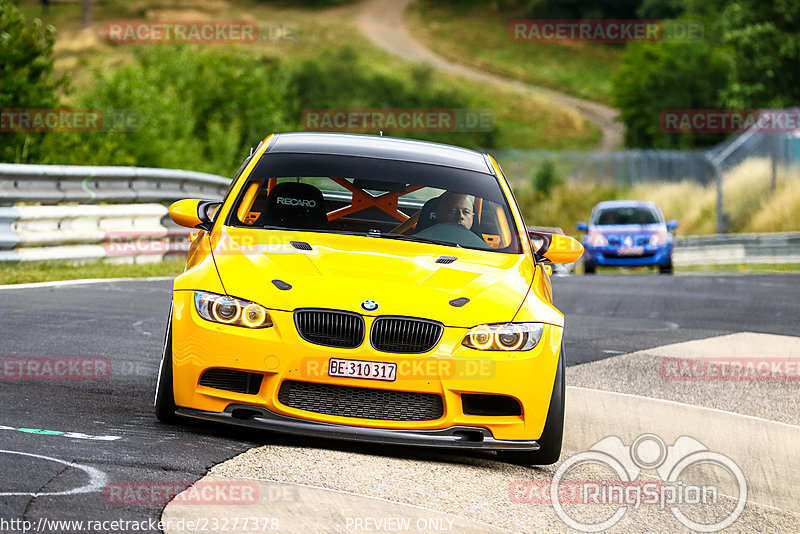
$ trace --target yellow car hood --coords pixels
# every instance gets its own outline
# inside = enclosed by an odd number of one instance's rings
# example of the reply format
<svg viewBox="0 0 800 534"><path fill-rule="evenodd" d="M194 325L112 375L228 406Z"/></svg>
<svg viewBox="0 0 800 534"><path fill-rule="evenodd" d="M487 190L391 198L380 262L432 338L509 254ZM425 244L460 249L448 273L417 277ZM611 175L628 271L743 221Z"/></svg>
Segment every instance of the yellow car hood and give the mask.
<svg viewBox="0 0 800 534"><path fill-rule="evenodd" d="M442 321L446 326L472 327L478 324L511 321L528 293L533 274L533 263L524 255L504 254L382 238L323 233L241 229L224 227L212 243L214 257L225 291L230 295L256 302L268 308L290 311L299 308L326 308L352 311L366 315L402 315ZM542 321L559 320L551 306L541 302ZM365 312L360 305L369 299L380 305L374 312ZM439 256L456 256L457 260L449 264L436 263ZM471 299L466 305L458 308L449 302L462 297ZM312 250L299 250L290 241L306 242ZM278 280L293 286L287 290L280 290L272 281Z"/></svg>

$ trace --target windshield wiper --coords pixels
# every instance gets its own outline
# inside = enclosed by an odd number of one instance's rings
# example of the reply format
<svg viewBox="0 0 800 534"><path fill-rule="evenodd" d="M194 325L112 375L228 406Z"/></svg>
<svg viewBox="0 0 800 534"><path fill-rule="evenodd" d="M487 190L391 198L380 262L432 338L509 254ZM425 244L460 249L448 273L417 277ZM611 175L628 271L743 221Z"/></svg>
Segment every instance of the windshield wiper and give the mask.
<svg viewBox="0 0 800 534"><path fill-rule="evenodd" d="M376 233L365 234L369 236L417 242L420 242L448 246L454 246L460 248L462 248L460 244L454 242L437 240L421 237L410 235L383 233Z"/></svg>

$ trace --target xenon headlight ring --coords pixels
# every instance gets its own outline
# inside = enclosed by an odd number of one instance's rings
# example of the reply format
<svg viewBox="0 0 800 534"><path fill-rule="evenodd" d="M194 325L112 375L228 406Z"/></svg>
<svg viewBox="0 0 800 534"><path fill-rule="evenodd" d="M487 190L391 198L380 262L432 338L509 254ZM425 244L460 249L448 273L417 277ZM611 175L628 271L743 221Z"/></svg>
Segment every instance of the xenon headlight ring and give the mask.
<svg viewBox="0 0 800 534"><path fill-rule="evenodd" d="M211 322L254 329L271 327L273 324L268 310L259 304L225 295L202 291L195 291L194 296L195 309L202 318Z"/></svg>
<svg viewBox="0 0 800 534"><path fill-rule="evenodd" d="M503 323L499 324L485 324L476 326L469 330L462 341L462 345L478 350L491 351L525 351L533 349L538 343L543 335L544 327L543 323Z"/></svg>

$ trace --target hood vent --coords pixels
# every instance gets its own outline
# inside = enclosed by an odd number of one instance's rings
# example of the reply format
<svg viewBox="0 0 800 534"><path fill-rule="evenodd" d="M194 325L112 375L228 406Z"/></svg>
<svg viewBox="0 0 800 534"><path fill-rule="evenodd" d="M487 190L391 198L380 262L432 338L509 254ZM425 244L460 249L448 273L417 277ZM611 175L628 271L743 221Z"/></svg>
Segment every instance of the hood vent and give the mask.
<svg viewBox="0 0 800 534"><path fill-rule="evenodd" d="M435 261L435 263L444 264L450 264L454 262L458 259L457 257L449 256L439 256Z"/></svg>
<svg viewBox="0 0 800 534"><path fill-rule="evenodd" d="M455 307L461 307L468 303L471 299L464 297L459 297L461 298L454 299L450 301L449 300L449 304Z"/></svg>
<svg viewBox="0 0 800 534"><path fill-rule="evenodd" d="M292 288L293 287L289 284L281 280L277 279L271 281L278 289L283 290L288 290Z"/></svg>
<svg viewBox="0 0 800 534"><path fill-rule="evenodd" d="M312 249L311 245L309 243L300 241L290 241L290 244L295 248L299 250L311 251Z"/></svg>

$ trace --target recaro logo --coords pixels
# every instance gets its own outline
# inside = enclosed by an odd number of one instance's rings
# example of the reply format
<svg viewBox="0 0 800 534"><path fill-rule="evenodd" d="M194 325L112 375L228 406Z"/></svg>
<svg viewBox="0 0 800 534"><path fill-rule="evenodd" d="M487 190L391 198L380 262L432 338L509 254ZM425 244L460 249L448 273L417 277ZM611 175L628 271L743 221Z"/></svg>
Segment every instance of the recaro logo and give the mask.
<svg viewBox="0 0 800 534"><path fill-rule="evenodd" d="M314 200L298 199L286 197L277 197L277 203L285 205L298 206L310 207L312 208L316 206L316 201Z"/></svg>

